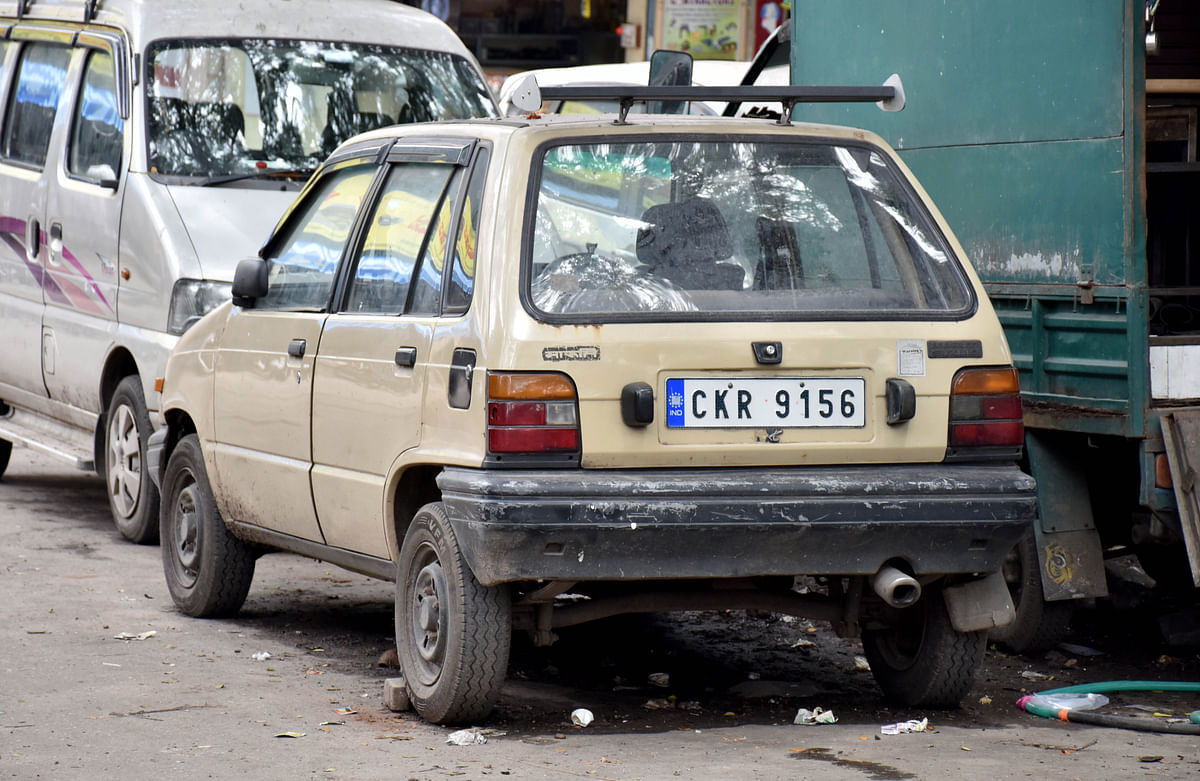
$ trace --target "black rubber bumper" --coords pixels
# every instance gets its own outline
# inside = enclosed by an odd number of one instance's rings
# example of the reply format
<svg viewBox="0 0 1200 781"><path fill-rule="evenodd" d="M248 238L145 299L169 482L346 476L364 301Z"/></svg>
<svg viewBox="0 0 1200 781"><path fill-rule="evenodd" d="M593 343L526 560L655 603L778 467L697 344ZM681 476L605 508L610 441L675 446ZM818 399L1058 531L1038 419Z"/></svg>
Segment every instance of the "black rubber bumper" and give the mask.
<svg viewBox="0 0 1200 781"><path fill-rule="evenodd" d="M914 575L995 572L1036 515L1035 481L1012 465L952 465L941 464L826 468L631 470L479 470L447 467L437 479L460 548L476 577L485 585L532 579L589 580L629 580L811 574L869 575L894 558L906 563Z"/></svg>

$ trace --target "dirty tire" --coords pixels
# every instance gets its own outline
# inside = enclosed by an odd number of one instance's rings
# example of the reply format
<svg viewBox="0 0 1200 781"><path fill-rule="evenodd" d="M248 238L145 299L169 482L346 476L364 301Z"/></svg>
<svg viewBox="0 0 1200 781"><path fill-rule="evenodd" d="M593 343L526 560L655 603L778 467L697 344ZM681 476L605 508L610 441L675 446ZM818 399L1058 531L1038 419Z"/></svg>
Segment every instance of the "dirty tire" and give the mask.
<svg viewBox="0 0 1200 781"><path fill-rule="evenodd" d="M1009 589L1015 610L1015 620L1007 626L990 630L989 639L1016 653L1038 652L1050 649L1063 640L1068 633L1074 605L1069 601L1046 602L1043 598L1036 539L1033 531L1029 529L1008 556L1002 571Z"/></svg>
<svg viewBox="0 0 1200 781"><path fill-rule="evenodd" d="M250 547L229 532L217 509L208 480L198 438L193 434L180 441L170 456L163 480L163 500L161 510L161 549L165 576L170 594L181 612L194 617L216 617L233 615L240 609L250 588L255 566L255 557Z"/></svg>
<svg viewBox="0 0 1200 781"><path fill-rule="evenodd" d="M404 537L397 570L395 610L397 650L412 705L424 720L441 725L479 721L493 709L506 675L511 637L511 602L507 586L483 587L475 578L461 554L453 531L441 503L431 503L419 509Z"/></svg>
<svg viewBox="0 0 1200 781"><path fill-rule="evenodd" d="M987 645L987 632L959 632L953 629L940 590L927 589L923 598L911 607L897 611L899 623L887 629L864 630L862 640L874 677L888 699L907 707L957 708L972 686L976 670L982 661Z"/></svg>
<svg viewBox="0 0 1200 781"><path fill-rule="evenodd" d="M121 380L115 390L105 418L103 469L111 513L117 528L126 539L139 544L152 544L158 542L159 520L159 494L146 468L145 454L152 429L139 376L131 375Z"/></svg>
<svg viewBox="0 0 1200 781"><path fill-rule="evenodd" d="M12 448L12 443L7 440L0 439L0 478L2 478L6 470L10 460Z"/></svg>

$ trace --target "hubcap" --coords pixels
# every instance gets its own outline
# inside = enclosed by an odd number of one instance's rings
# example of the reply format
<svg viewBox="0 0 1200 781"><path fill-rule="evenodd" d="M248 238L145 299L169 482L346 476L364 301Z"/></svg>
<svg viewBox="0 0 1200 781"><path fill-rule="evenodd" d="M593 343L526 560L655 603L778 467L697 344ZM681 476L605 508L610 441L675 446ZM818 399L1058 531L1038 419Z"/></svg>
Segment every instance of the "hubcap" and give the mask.
<svg viewBox="0 0 1200 781"><path fill-rule="evenodd" d="M196 581L198 562L200 556L199 523L197 505L196 484L191 482L179 492L172 508L170 522L174 538L171 542L179 566L177 569L183 585L190 587Z"/></svg>
<svg viewBox="0 0 1200 781"><path fill-rule="evenodd" d="M127 405L122 405L113 410L107 433L108 457L106 462L108 491L113 506L122 518L128 519L136 512L142 477L141 445L133 412Z"/></svg>
<svg viewBox="0 0 1200 781"><path fill-rule="evenodd" d="M446 593L444 574L440 563L435 559L418 571L414 579L410 614L413 640L426 674L435 678L440 671L445 654L445 618L442 601Z"/></svg>

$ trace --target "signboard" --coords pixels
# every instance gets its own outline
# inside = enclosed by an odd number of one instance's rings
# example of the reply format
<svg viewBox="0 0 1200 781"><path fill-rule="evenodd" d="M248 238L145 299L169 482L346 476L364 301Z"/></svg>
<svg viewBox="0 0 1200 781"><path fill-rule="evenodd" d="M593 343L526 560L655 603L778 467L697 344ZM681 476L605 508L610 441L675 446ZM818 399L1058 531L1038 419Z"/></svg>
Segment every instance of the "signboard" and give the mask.
<svg viewBox="0 0 1200 781"><path fill-rule="evenodd" d="M737 59L742 7L740 0L662 0L661 47L689 52L698 59Z"/></svg>

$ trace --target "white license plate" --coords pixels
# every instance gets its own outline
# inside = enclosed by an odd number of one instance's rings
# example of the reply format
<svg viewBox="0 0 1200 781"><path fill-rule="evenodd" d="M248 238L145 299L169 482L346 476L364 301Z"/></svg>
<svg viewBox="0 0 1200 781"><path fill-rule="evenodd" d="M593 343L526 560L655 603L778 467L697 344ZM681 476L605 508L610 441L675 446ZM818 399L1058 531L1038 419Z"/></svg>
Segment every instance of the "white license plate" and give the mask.
<svg viewBox="0 0 1200 781"><path fill-rule="evenodd" d="M863 427L865 423L865 381L861 378L754 378L732 379L700 378L669 378L666 386L667 426L673 428L798 427Z"/></svg>

